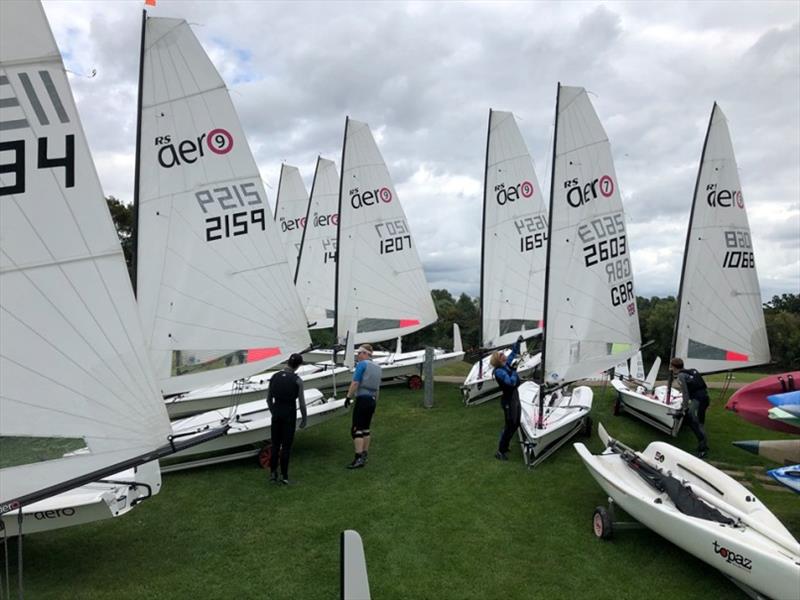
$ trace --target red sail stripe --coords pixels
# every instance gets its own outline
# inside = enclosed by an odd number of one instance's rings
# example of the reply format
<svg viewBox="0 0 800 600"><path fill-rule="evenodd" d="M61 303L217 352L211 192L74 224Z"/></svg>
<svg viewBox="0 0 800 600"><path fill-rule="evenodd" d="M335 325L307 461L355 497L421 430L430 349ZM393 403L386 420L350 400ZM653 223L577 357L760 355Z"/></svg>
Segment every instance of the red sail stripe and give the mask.
<svg viewBox="0 0 800 600"><path fill-rule="evenodd" d="M420 324L419 320L413 319L401 319L399 322L399 328L411 327L412 326L418 325Z"/></svg>
<svg viewBox="0 0 800 600"><path fill-rule="evenodd" d="M248 349L246 362L249 363L258 361L273 357L281 354L280 348L276 347L274 348L262 348Z"/></svg>
<svg viewBox="0 0 800 600"><path fill-rule="evenodd" d="M726 356L725 361L747 361L748 359L747 355L738 353L731 351L726 351Z"/></svg>

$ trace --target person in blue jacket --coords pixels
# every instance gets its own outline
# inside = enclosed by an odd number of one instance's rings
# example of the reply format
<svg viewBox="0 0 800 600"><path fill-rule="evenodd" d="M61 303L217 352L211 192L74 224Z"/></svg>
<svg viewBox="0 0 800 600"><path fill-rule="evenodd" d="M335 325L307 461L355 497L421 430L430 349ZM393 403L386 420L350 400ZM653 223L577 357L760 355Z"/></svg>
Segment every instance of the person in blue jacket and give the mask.
<svg viewBox="0 0 800 600"><path fill-rule="evenodd" d="M346 408L355 397L355 405L353 411L351 433L355 450L355 456L353 460L346 468L350 469L362 468L366 465L371 438L370 428L373 415L375 411L381 383L381 367L372 361L373 350L371 344L363 344L357 350L358 363L355 369L352 381L346 395L345 406Z"/></svg>
<svg viewBox="0 0 800 600"><path fill-rule="evenodd" d="M494 377L502 393L501 404L504 414L505 426L499 441L499 445L494 457L500 460L508 460L509 444L514 434L520 426L521 408L517 389L521 382L520 378L513 363L520 351L521 335L511 348L511 352L506 356L502 351L495 351L490 358L490 363L494 370Z"/></svg>

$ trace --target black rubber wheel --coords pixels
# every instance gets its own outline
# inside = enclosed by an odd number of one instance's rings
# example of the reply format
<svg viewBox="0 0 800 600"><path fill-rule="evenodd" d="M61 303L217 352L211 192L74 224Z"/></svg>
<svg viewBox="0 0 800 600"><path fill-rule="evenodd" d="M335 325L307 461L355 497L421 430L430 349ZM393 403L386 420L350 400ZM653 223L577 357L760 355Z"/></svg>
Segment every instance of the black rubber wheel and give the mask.
<svg viewBox="0 0 800 600"><path fill-rule="evenodd" d="M263 469L268 470L272 451L271 442L267 441L259 453L257 457L258 462L259 466Z"/></svg>
<svg viewBox="0 0 800 600"><path fill-rule="evenodd" d="M595 508L593 516L593 531L596 537L605 540L612 538L613 528L612 521L607 509L601 505Z"/></svg>
<svg viewBox="0 0 800 600"><path fill-rule="evenodd" d="M423 382L422 378L418 375L413 375L408 378L407 383L408 389L413 390L420 390L423 386Z"/></svg>
<svg viewBox="0 0 800 600"><path fill-rule="evenodd" d="M593 422L591 416L587 415L584 419L583 424L582 435L587 438L591 438L592 434Z"/></svg>
<svg viewBox="0 0 800 600"><path fill-rule="evenodd" d="M618 392L618 395L615 400L613 407L613 414L614 416L618 416L620 415L622 411L621 400L621 396Z"/></svg>

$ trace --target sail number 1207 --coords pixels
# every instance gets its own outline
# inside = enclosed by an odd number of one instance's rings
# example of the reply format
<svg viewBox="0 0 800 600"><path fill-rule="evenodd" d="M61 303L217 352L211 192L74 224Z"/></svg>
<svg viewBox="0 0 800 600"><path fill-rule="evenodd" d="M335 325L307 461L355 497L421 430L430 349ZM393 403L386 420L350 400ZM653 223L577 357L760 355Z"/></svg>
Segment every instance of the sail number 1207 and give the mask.
<svg viewBox="0 0 800 600"><path fill-rule="evenodd" d="M403 251L412 247L412 243L410 233L407 225L404 219L393 220L376 223L374 226L379 236L379 248L380 254L385 254Z"/></svg>

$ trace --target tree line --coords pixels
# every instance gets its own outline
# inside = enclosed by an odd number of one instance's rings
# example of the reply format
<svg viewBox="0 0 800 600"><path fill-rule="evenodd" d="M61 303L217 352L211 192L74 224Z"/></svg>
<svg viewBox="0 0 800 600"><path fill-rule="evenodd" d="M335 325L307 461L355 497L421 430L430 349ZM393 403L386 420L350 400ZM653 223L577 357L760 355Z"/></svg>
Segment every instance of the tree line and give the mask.
<svg viewBox="0 0 800 600"><path fill-rule="evenodd" d="M431 292L439 319L432 325L403 338L403 348L408 351L429 346L452 349L453 343L453 323L459 324L467 362L476 359L480 351L480 333L479 300L464 293L455 299L448 290L438 289ZM778 370L791 370L800 368L800 294L785 293L772 299L763 305L772 361L769 367ZM674 324L677 313L677 302L674 296L648 298L637 296L641 333L643 343L653 342L643 348L642 353L646 368L660 355L664 369L669 359ZM121 242L130 272L132 257L133 212L131 205L124 204L114 197L108 197L107 202ZM329 330L311 330L312 342L328 348L333 342L333 332ZM529 343L529 349L534 349L537 340ZM384 345L389 349L393 349L394 341Z"/></svg>

